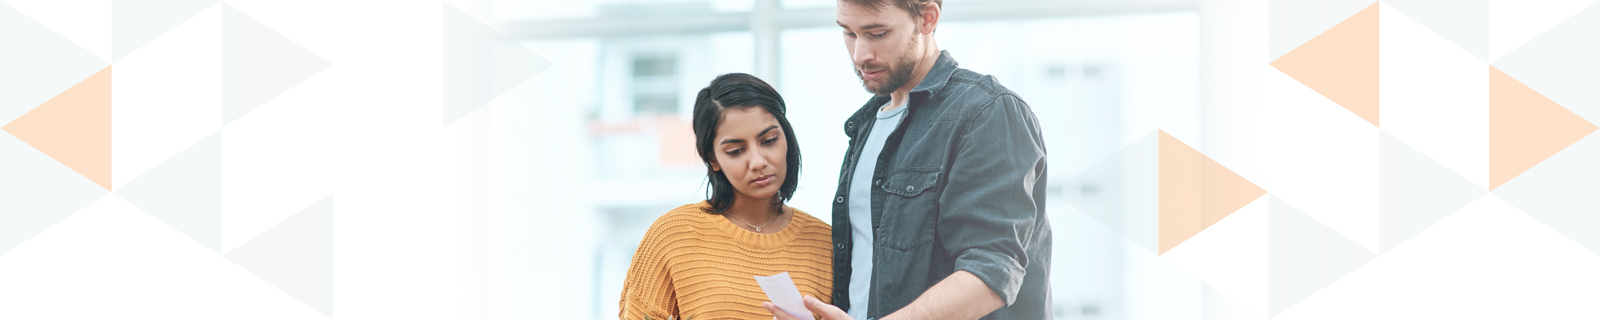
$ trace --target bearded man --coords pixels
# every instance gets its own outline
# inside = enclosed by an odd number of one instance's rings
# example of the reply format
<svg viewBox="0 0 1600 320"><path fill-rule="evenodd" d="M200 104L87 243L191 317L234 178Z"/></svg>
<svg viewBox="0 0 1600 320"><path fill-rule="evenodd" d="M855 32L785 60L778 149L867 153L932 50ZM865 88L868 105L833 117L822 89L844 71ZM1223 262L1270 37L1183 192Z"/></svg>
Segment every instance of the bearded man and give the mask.
<svg viewBox="0 0 1600 320"><path fill-rule="evenodd" d="M1045 210L1047 155L1036 116L1022 99L991 76L960 68L950 53L939 49L933 37L942 12L942 0L839 0L836 18L855 71L866 90L875 95L842 125L850 139L832 208L834 306L812 297L805 298L806 307L824 319L1046 319L1051 317L1049 270L1052 237ZM769 302L762 304L778 319L795 319Z"/></svg>

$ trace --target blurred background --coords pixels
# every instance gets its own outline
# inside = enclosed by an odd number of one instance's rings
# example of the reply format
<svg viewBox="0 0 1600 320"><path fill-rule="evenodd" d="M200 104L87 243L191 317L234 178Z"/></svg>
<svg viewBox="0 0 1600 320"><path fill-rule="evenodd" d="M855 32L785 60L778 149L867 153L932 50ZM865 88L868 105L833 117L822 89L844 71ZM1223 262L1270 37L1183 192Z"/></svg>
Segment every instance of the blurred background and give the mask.
<svg viewBox="0 0 1600 320"><path fill-rule="evenodd" d="M785 98L804 156L798 190L790 204L825 220L846 145L841 122L870 98L852 71L840 29L834 23L835 0L495 0L462 9L486 18L504 34L552 62L552 67L490 105L489 126L489 251L485 253L491 265L503 265L504 288L490 291L488 301L502 301L509 318L615 319L625 271L641 236L654 219L674 207L705 199L704 168L694 150L690 119L695 94L719 73L750 72L773 84ZM1158 0L1109 1L947 0L936 39L963 67L994 76L1029 102L1044 128L1051 165L1048 209L1055 234L1052 280L1056 319L1202 319L1207 292L1202 285L1063 201L1069 197L1113 211L1125 200L1104 180L1067 181L1136 140L1149 136L1156 127L1185 136L1198 135L1200 116L1200 62L1198 2Z"/></svg>

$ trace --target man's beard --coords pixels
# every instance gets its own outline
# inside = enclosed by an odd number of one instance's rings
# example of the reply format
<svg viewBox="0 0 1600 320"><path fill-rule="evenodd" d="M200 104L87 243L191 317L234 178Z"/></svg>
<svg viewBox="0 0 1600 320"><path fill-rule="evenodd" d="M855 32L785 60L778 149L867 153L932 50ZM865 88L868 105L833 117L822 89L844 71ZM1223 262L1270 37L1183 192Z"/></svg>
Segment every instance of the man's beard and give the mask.
<svg viewBox="0 0 1600 320"><path fill-rule="evenodd" d="M882 66L876 65L857 66L853 69L866 90L876 95L888 95L906 84L910 81L917 62L913 57L920 57L920 52L916 52L918 42L914 37L905 50L906 54L898 58L891 67L885 70L887 77L882 85L876 86L866 80L863 75L861 70L869 67L875 70L883 70Z"/></svg>

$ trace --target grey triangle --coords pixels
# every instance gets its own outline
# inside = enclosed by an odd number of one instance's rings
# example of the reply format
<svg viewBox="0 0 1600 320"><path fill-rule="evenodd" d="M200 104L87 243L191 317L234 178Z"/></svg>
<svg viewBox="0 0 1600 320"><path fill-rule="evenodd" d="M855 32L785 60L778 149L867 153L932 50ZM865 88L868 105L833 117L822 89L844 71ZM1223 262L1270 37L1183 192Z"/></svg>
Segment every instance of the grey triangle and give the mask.
<svg viewBox="0 0 1600 320"><path fill-rule="evenodd" d="M284 36L224 3L221 8L222 20L222 124L228 124L328 67L330 63Z"/></svg>
<svg viewBox="0 0 1600 320"><path fill-rule="evenodd" d="M1380 132L1379 145L1379 244L1380 252L1386 252L1480 197L1487 192L1468 180L1385 132Z"/></svg>
<svg viewBox="0 0 1600 320"><path fill-rule="evenodd" d="M1489 61L1489 0L1386 0L1385 2L1408 17L1418 22L1467 51L1477 56L1484 61Z"/></svg>
<svg viewBox="0 0 1600 320"><path fill-rule="evenodd" d="M1268 316L1273 317L1295 305L1375 258L1375 254L1274 196L1269 195L1268 238Z"/></svg>
<svg viewBox="0 0 1600 320"><path fill-rule="evenodd" d="M332 195L325 197L226 254L227 258L301 301L326 315L331 316L332 298Z"/></svg>
<svg viewBox="0 0 1600 320"><path fill-rule="evenodd" d="M0 5L0 40L0 77L0 126L10 122L106 67L107 63L69 40L1 2Z"/></svg>
<svg viewBox="0 0 1600 320"><path fill-rule="evenodd" d="M221 202L221 140L219 130L114 191L131 203L216 252L221 252L220 230Z"/></svg>
<svg viewBox="0 0 1600 320"><path fill-rule="evenodd" d="M135 50L162 35L218 2L218 0L172 0L152 1L130 0L112 0L112 42L113 60L118 60Z"/></svg>
<svg viewBox="0 0 1600 320"><path fill-rule="evenodd" d="M105 189L24 142L8 134L0 133L0 256L109 193Z"/></svg>
<svg viewBox="0 0 1600 320"><path fill-rule="evenodd" d="M449 4L443 3L443 124L447 126L529 79L550 66L550 62L482 22Z"/></svg>
<svg viewBox="0 0 1600 320"><path fill-rule="evenodd" d="M1063 198L1070 205L1153 253L1158 251L1158 187L1159 183L1158 134L1153 132L1063 183Z"/></svg>

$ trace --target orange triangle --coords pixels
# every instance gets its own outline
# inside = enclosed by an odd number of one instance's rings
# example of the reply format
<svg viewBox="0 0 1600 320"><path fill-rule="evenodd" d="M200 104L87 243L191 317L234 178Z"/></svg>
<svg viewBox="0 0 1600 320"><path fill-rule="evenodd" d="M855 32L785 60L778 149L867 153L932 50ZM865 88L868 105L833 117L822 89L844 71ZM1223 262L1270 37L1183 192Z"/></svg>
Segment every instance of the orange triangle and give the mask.
<svg viewBox="0 0 1600 320"><path fill-rule="evenodd" d="M1272 62L1271 65L1310 88L1376 126L1379 126L1378 45L1378 3L1366 8Z"/></svg>
<svg viewBox="0 0 1600 320"><path fill-rule="evenodd" d="M1265 194L1264 190L1161 130L1159 134L1158 194L1159 254L1164 253Z"/></svg>
<svg viewBox="0 0 1600 320"><path fill-rule="evenodd" d="M1490 190L1494 189L1562 150L1596 130L1596 126L1492 66L1490 72L1489 116Z"/></svg>
<svg viewBox="0 0 1600 320"><path fill-rule="evenodd" d="M110 189L111 169L111 66L107 67L0 128L103 187Z"/></svg>

